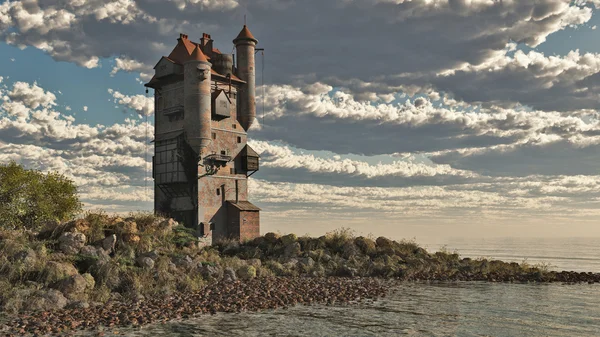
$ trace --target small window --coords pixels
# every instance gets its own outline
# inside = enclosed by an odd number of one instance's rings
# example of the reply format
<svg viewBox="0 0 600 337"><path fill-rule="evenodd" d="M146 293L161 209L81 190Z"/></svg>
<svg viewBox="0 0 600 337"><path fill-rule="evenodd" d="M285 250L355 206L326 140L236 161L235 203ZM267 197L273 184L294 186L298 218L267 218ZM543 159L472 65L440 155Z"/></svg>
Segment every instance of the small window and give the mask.
<svg viewBox="0 0 600 337"><path fill-rule="evenodd" d="M236 168L230 168L230 174L236 174L235 169Z"/></svg>
<svg viewBox="0 0 600 337"><path fill-rule="evenodd" d="M237 128L237 125L236 124L232 124L232 128L235 129Z"/></svg>
<svg viewBox="0 0 600 337"><path fill-rule="evenodd" d="M217 195L220 195L220 189L217 189L216 192Z"/></svg>
<svg viewBox="0 0 600 337"><path fill-rule="evenodd" d="M239 135L237 138L237 143L241 143L241 138Z"/></svg>
<svg viewBox="0 0 600 337"><path fill-rule="evenodd" d="M221 155L226 155L226 151L222 150L221 153Z"/></svg>
<svg viewBox="0 0 600 337"><path fill-rule="evenodd" d="M216 138L216 133L213 132L212 135L212 139L215 140Z"/></svg>

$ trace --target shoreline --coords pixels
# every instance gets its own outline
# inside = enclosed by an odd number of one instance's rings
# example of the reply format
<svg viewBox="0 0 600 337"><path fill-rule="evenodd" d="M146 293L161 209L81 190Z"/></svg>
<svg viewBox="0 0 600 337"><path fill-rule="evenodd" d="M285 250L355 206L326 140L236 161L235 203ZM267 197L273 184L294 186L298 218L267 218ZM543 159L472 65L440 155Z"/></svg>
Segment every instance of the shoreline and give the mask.
<svg viewBox="0 0 600 337"><path fill-rule="evenodd" d="M71 335L83 331L92 332L101 328L100 335L105 330L136 327L201 317L218 313L254 312L271 309L286 308L297 305L307 305L320 304L329 305L353 303L385 297L392 284L390 280L370 278L350 278L332 277L328 278L288 277L276 277L242 281L226 281L214 283L197 292L175 294L168 297L137 301L110 301L100 306L81 309L65 309L35 313L23 314L9 320L0 331L7 336L17 336L25 334L38 335Z"/></svg>
<svg viewBox="0 0 600 337"><path fill-rule="evenodd" d="M8 337L25 335L44 336L74 335L80 333L94 333L98 336L116 333L121 329L138 328L154 324L162 324L201 318L220 313L260 312L264 310L285 309L298 305L351 305L365 301L383 299L396 287L408 282L432 284L441 283L480 283L545 284L562 281L493 280L478 276L470 279L416 279L382 278L372 277L269 277L246 280L224 281L215 282L196 292L178 293L167 296L150 299L131 299L113 300L86 308L63 309L24 313L7 316L7 324L0 324L0 333ZM600 274L566 272L558 273L568 278L592 276L596 282L562 282L567 285L600 283Z"/></svg>
<svg viewBox="0 0 600 337"><path fill-rule="evenodd" d="M392 285L400 281L472 281L530 283L600 283L600 273L552 271L547 266L494 260L463 258L457 253L444 250L431 253L409 240L394 241L384 237L356 237L349 230L341 229L320 237L267 234L248 241L225 240L216 242L211 246L201 246L191 230L170 219L161 218L151 214L138 214L124 219L103 214L88 214L86 218L51 226L39 232L12 230L0 231L0 312L10 315L0 334L66 334L82 329L89 331L102 326L137 326L219 312L256 311L305 304L351 303L358 299L384 297Z"/></svg>

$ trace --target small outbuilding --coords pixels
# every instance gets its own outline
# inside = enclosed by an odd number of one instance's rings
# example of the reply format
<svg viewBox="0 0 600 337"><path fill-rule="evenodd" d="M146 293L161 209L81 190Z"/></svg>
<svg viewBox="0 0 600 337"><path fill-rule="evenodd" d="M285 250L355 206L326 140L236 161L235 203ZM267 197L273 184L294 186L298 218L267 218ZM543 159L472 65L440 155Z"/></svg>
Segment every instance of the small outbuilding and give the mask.
<svg viewBox="0 0 600 337"><path fill-rule="evenodd" d="M259 216L260 208L248 201L243 201L227 200L227 208L228 230L229 237L242 241L255 238L260 236L260 225Z"/></svg>

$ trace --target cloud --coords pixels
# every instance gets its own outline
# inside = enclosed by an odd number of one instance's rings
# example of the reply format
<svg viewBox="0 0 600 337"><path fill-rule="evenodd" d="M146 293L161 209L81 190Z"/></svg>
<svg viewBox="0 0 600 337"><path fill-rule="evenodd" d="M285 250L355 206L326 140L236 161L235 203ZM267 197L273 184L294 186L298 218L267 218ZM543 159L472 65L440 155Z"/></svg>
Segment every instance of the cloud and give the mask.
<svg viewBox="0 0 600 337"><path fill-rule="evenodd" d="M595 214L600 214L593 201L583 206L579 197L571 198L571 194L585 191L590 196L599 196L600 188L586 179L557 178L549 186L543 181L503 181L482 185L416 186L396 188L374 187L340 187L318 184L305 184L272 182L252 178L249 183L250 192L260 204L284 205L286 209L295 210L309 208L315 212L352 212L357 215L363 212L381 212L402 216L419 217L428 216L432 221L439 217L456 216L460 214L467 218L474 214L487 214L497 218L515 216L559 214L567 210L571 211L582 208Z"/></svg>
<svg viewBox="0 0 600 337"><path fill-rule="evenodd" d="M144 189L144 180L150 165L146 150L152 151L151 147L147 146L146 130L153 133L153 127L128 119L121 123L108 126L79 124L73 116L65 115L53 110L56 105L55 96L34 83L16 82L9 88L0 88L0 97L5 96L10 99L0 105L0 162L7 162L13 160L27 167L47 171L57 171L67 176L77 184L83 200L89 205L98 203L114 193L114 200L143 202L146 209L151 195Z"/></svg>
<svg viewBox="0 0 600 337"><path fill-rule="evenodd" d="M426 185L455 183L479 178L477 174L468 171L456 170L447 165L439 165L420 161L410 156L402 159L390 160L390 163L381 163L371 164L364 160L345 158L331 153L319 156L311 153L307 154L286 146L277 145L263 141L250 141L249 145L261 155L261 169L256 177L265 177L271 181L304 182L320 182L333 185L344 186L401 186L425 184Z"/></svg>
<svg viewBox="0 0 600 337"><path fill-rule="evenodd" d="M56 105L56 97L53 93L49 92L45 92L42 88L38 86L36 82L31 85L25 82L15 82L13 86L13 90L7 93L9 98L14 101L19 101L28 108L35 109L41 106L47 108Z"/></svg>
<svg viewBox="0 0 600 337"><path fill-rule="evenodd" d="M119 92L112 89L108 89L108 91L114 98L114 102L125 106L134 110L139 114L143 116L151 116L154 112L154 97L147 97L143 95L125 95Z"/></svg>
<svg viewBox="0 0 600 337"><path fill-rule="evenodd" d="M115 65L112 69L110 73L111 76L114 76L117 72L121 71L132 72L140 72L140 78L145 81L149 81L151 79L153 71L151 67L140 62L135 60L130 59L126 57L122 58L117 57L115 60Z"/></svg>
<svg viewBox="0 0 600 337"><path fill-rule="evenodd" d="M266 90L264 122L260 129L250 131L253 137L264 140L279 140L298 148L310 150L325 150L340 154L355 154L372 155L420 152L428 153L437 151L508 146L512 144L563 139L571 139L580 146L593 141L600 128L595 111L570 115L557 112L533 111L524 107L507 108L495 107L487 109L467 104L455 104L458 108L435 106L429 98L418 97L403 103L375 103L356 100L353 95L319 84L318 90L288 86L268 86ZM440 102L454 104L443 97Z"/></svg>
<svg viewBox="0 0 600 337"><path fill-rule="evenodd" d="M115 0L111 1L87 0L67 0L58 4L51 1L35 3L24 1L5 2L0 8L0 33L9 43L19 46L32 46L45 51L55 59L73 62L85 67L98 67L100 59L117 55L122 62L115 65L113 72L130 68L148 69L172 49L178 32L212 33L218 47L225 51L233 49L231 41L239 31L243 16L247 14L251 28L267 52L270 80L277 84L288 83L292 77L307 83L318 82L327 83L361 81L367 83L378 82L390 88L395 76L429 76L446 70L459 68L466 64L476 66L502 55L507 45L514 42L534 47L544 42L549 35L565 28L585 24L591 19L592 11L586 2L567 3L563 0L519 1L478 1L474 2L417 0L413 1L353 1L339 0L327 1L309 0L302 2L278 0L247 1L185 0L167 1L145 0ZM298 57L297 50L305 50L310 57ZM356 18L351 25L347 24L347 17ZM390 94L382 91L380 95Z"/></svg>
<svg viewBox="0 0 600 337"><path fill-rule="evenodd" d="M83 110L86 111L88 110L88 107L87 106L83 106Z"/></svg>
<svg viewBox="0 0 600 337"><path fill-rule="evenodd" d="M236 9L239 5L238 1L234 0L168 0L176 4L177 8L183 11L190 7L195 7L201 10L218 10L222 11Z"/></svg>

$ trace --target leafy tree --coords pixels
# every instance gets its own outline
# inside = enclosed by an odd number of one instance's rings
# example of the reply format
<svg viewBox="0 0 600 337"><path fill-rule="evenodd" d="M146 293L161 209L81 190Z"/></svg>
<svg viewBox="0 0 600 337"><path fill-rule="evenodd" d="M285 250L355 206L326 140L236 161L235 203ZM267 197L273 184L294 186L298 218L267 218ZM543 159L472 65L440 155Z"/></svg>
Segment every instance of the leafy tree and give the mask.
<svg viewBox="0 0 600 337"><path fill-rule="evenodd" d="M73 182L57 172L45 174L36 170L28 170L12 161L8 164L0 165L0 228L9 229L25 228L30 229L38 229L50 221L66 221L82 210L77 193L77 189Z"/></svg>

